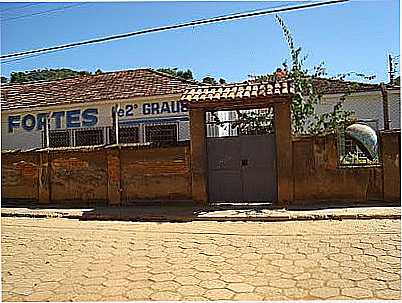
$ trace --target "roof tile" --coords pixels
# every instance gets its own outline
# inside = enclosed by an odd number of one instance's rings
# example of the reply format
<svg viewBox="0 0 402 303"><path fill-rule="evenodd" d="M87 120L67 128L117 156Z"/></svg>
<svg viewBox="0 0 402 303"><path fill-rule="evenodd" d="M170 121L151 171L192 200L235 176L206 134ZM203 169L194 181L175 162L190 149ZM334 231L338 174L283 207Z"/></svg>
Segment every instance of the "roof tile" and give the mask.
<svg viewBox="0 0 402 303"><path fill-rule="evenodd" d="M58 104L59 105L79 103L88 103L101 100L114 100L141 97L174 94L180 94L190 85L196 84L196 82L183 79L149 69L139 69L133 70L105 73L98 75L73 77L61 80L29 82L20 84L9 84L1 85L1 104L2 110L6 110L28 108L34 108Z"/></svg>

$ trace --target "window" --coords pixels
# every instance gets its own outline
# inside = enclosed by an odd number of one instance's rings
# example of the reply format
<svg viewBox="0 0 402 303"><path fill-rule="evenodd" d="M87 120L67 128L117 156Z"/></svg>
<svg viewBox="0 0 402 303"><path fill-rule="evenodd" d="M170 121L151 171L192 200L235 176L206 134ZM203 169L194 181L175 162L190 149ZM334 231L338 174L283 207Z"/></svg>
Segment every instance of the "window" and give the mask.
<svg viewBox="0 0 402 303"><path fill-rule="evenodd" d="M75 133L75 138L76 146L82 146L99 145L103 144L104 140L103 133L103 129L83 129L81 130L77 130Z"/></svg>
<svg viewBox="0 0 402 303"><path fill-rule="evenodd" d="M119 143L122 144L131 143L135 143L139 142L139 132L138 127L134 127L130 126L132 127L119 127ZM116 140L115 136L116 136L115 132L115 128L109 128L109 132L110 144L116 144Z"/></svg>
<svg viewBox="0 0 402 303"><path fill-rule="evenodd" d="M369 147L371 150L371 154L363 142L359 142L351 137L343 130L338 133L338 152L339 164L342 166L370 165L375 165L380 163L379 159L378 150L378 146ZM366 146L371 146L370 144Z"/></svg>
<svg viewBox="0 0 402 303"><path fill-rule="evenodd" d="M66 147L70 146L70 132L67 130L63 130L61 131L49 131L49 147Z"/></svg>
<svg viewBox="0 0 402 303"><path fill-rule="evenodd" d="M228 137L243 135L260 135L269 134L274 132L274 110L272 106L268 108L232 111L225 111L207 112L206 115L207 137Z"/></svg>
<svg viewBox="0 0 402 303"><path fill-rule="evenodd" d="M177 125L175 124L171 124L169 125L158 125L146 126L145 133L146 131L146 142L152 142L164 144L169 144L176 143L177 141Z"/></svg>

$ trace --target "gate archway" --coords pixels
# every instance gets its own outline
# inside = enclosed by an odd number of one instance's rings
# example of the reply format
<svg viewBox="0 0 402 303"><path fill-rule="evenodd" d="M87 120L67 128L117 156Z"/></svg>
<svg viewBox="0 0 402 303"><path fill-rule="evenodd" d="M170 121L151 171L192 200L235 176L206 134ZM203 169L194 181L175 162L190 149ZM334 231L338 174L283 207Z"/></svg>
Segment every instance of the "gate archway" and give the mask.
<svg viewBox="0 0 402 303"><path fill-rule="evenodd" d="M290 106L293 92L293 83L287 80L259 83L248 83L213 86L201 86L188 88L182 96L181 100L188 103L190 111L192 189L193 200L203 203L217 201L239 202L244 201L264 201L284 203L292 201L293 183L291 172L292 156ZM206 113L223 110L230 111L237 111L263 108L273 108L274 114L272 133L211 138L207 136Z"/></svg>

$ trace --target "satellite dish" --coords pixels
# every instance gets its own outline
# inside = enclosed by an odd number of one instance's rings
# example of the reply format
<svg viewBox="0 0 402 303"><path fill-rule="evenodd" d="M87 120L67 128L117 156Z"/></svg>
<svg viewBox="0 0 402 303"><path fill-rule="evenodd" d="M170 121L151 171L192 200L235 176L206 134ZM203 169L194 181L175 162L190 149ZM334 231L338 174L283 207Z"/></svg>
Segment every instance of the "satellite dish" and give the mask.
<svg viewBox="0 0 402 303"><path fill-rule="evenodd" d="M376 132L369 126L365 124L361 123L354 123L346 128L346 134L354 140L360 149L365 155L369 159L373 161L377 154L378 140Z"/></svg>

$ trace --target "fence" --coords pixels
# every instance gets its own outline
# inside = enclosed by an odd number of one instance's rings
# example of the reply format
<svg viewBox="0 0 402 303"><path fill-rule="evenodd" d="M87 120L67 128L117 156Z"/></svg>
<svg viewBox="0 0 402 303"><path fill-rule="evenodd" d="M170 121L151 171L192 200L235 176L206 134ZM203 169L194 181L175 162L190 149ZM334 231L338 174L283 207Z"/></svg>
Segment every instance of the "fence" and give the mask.
<svg viewBox="0 0 402 303"><path fill-rule="evenodd" d="M191 182L188 141L174 146L157 147L147 144L134 144L122 146L73 148L62 148L46 149L28 152L16 152L2 153L2 199L27 199L45 203L51 202L62 202L77 201L90 204L94 203L123 204L133 201L146 200L191 200Z"/></svg>
<svg viewBox="0 0 402 303"><path fill-rule="evenodd" d="M194 191L190 159L190 147L188 141L171 146L158 146L147 144L137 144L85 147L44 149L35 151L2 153L2 199L25 199L47 203L51 201L55 202L74 201L87 204L99 202L110 204L125 204L135 201L156 201L191 200ZM313 203L318 200L364 201L373 200L400 201L400 131L380 132L380 163L376 165L354 166L355 167L338 165L337 136L293 138L292 145L293 160L290 180L286 180L292 193L294 203Z"/></svg>
<svg viewBox="0 0 402 303"><path fill-rule="evenodd" d="M293 189L295 201L334 200L359 201L379 200L394 201L400 201L400 131L389 131L387 132L380 132L380 155L379 164L373 165L345 166L340 165L337 148L339 148L337 142L338 138L334 135L322 137L313 137L313 136L293 138Z"/></svg>

